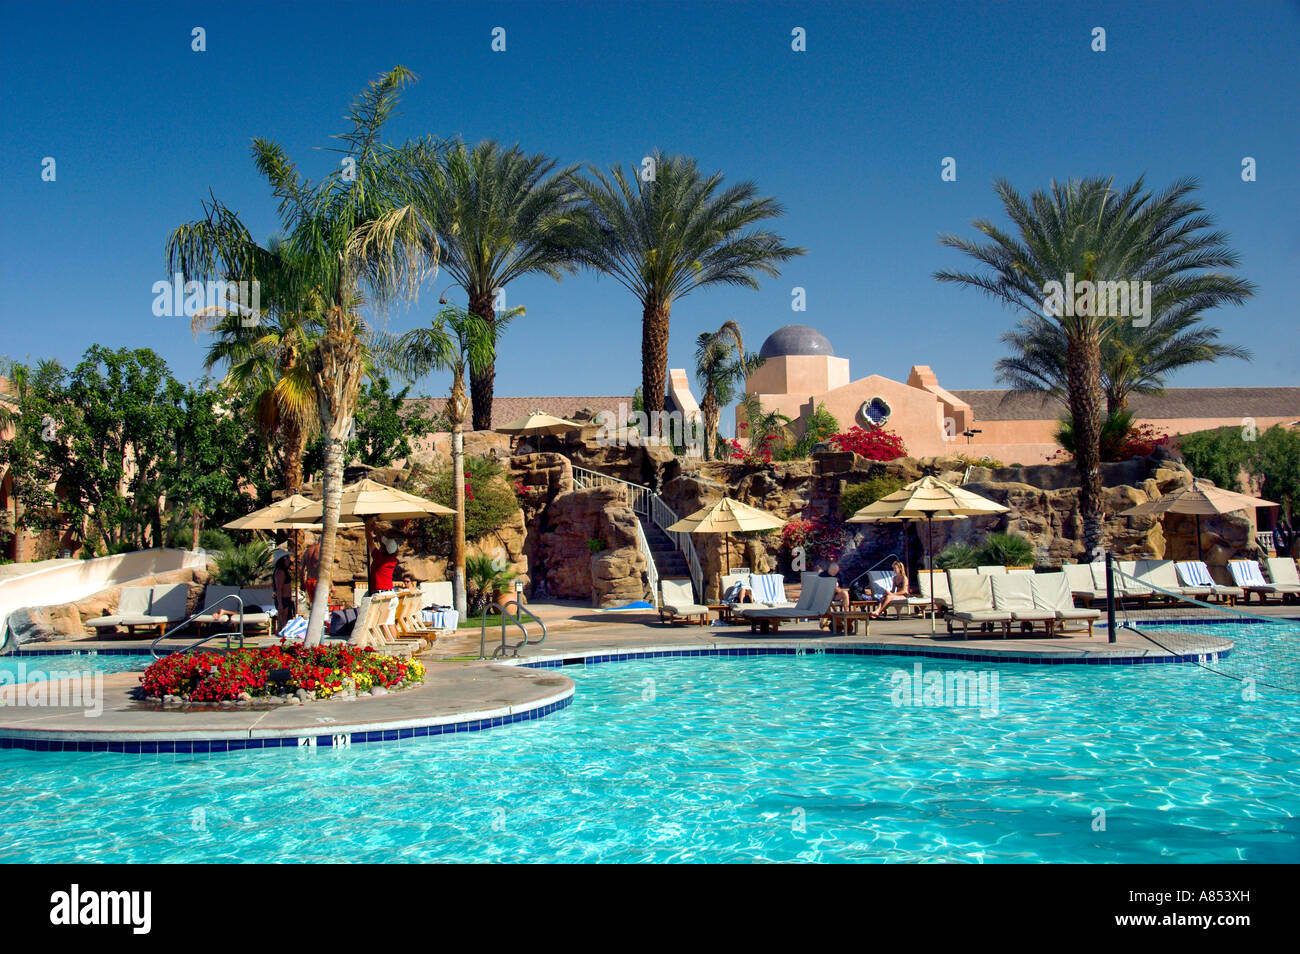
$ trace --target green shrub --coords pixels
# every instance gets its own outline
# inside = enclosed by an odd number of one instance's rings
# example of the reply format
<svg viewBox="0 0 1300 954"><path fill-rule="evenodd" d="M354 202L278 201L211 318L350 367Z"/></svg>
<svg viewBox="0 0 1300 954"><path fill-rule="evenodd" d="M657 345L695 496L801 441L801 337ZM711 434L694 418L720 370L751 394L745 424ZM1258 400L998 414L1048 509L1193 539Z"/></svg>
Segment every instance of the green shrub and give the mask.
<svg viewBox="0 0 1300 954"><path fill-rule="evenodd" d="M982 565L1022 566L1033 564L1035 557L1034 548L1028 539L1020 535L1011 533L995 533L988 536L978 552Z"/></svg>
<svg viewBox="0 0 1300 954"><path fill-rule="evenodd" d="M840 514L843 519L847 519L859 510L882 498L903 488L907 483L902 477L888 474L880 474L868 478L863 482L847 486L842 493L840 499Z"/></svg>
<svg viewBox="0 0 1300 954"><path fill-rule="evenodd" d="M943 569L975 568L981 564L981 551L966 544L954 543L946 547L936 556L934 561L936 568Z"/></svg>
<svg viewBox="0 0 1300 954"><path fill-rule="evenodd" d="M255 540L246 544L229 548L215 554L214 558L217 568L213 581L219 585L249 587L270 577L273 564L273 550L265 541Z"/></svg>
<svg viewBox="0 0 1300 954"><path fill-rule="evenodd" d="M465 511L467 540L479 539L505 526L521 510L515 491L502 478L503 470L500 465L486 457L465 457L464 463L467 488ZM413 480L414 492L451 508L455 505L453 467L448 463L428 476ZM420 521L420 529L427 547L431 552L450 552L453 517L443 516Z"/></svg>
<svg viewBox="0 0 1300 954"><path fill-rule="evenodd" d="M470 595L469 613L473 615L481 615L484 609L492 603L497 593L507 590L517 574L503 557L494 558L485 554L466 556L466 582Z"/></svg>
<svg viewBox="0 0 1300 954"><path fill-rule="evenodd" d="M232 538L220 529L211 528L199 531L199 547L210 552L217 552L233 548L235 544Z"/></svg>

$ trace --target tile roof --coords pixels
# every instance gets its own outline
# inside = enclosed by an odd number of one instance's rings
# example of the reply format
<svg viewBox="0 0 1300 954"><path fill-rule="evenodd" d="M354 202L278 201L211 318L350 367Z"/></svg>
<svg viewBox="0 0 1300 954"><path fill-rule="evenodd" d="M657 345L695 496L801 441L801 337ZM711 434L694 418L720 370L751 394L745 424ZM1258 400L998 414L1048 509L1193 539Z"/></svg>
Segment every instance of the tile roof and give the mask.
<svg viewBox="0 0 1300 954"><path fill-rule="evenodd" d="M556 416L568 418L578 411L588 409L596 412L607 410L617 413L620 403L627 405L630 415L633 398L629 395L600 395L590 396L494 397L491 422L494 428L524 416L538 409ZM448 398L418 398L408 399L407 404L420 406L425 414L441 410L447 402Z"/></svg>
<svg viewBox="0 0 1300 954"><path fill-rule="evenodd" d="M1262 418L1285 417L1300 419L1300 387L1240 388L1170 388L1161 396L1133 395L1128 402L1136 418L1148 420L1202 418ZM1005 390L952 390L952 394L970 405L977 420L1042 420L1062 417L1066 413L1063 405L1035 394L1018 394Z"/></svg>

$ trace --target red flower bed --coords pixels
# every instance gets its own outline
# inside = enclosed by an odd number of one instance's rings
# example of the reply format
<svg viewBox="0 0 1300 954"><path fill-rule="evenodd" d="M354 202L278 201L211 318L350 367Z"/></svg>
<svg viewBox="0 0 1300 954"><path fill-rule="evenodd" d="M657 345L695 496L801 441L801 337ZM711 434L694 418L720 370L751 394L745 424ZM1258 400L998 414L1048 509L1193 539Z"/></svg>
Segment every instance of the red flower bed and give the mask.
<svg viewBox="0 0 1300 954"><path fill-rule="evenodd" d="M763 466L771 463L773 451L777 439L775 435L768 435L758 446L747 449L741 446L737 440L725 439L721 441L729 451L729 459L740 462L746 466Z"/></svg>
<svg viewBox="0 0 1300 954"><path fill-rule="evenodd" d="M792 553L801 546L809 559L815 563L826 563L839 558L849 541L849 534L842 526L835 522L824 520L813 520L797 517L788 521L782 529L782 543Z"/></svg>
<svg viewBox="0 0 1300 954"><path fill-rule="evenodd" d="M851 452L870 460L883 461L892 460L906 456L906 448L900 436L883 428L866 429L855 425L847 431L829 437L829 443L844 452Z"/></svg>
<svg viewBox="0 0 1300 954"><path fill-rule="evenodd" d="M343 689L347 679L357 691L366 691L374 687L394 688L423 679L424 668L421 662L376 654L371 650L346 645L306 647L300 644L282 644L274 646L239 650L227 653L207 652L170 655L154 662L140 678L146 696L174 695L205 702L237 699L242 692L257 696L270 695L282 685L290 694L301 688L318 697L325 698ZM269 684L268 673L277 669L288 669L291 677L284 683Z"/></svg>

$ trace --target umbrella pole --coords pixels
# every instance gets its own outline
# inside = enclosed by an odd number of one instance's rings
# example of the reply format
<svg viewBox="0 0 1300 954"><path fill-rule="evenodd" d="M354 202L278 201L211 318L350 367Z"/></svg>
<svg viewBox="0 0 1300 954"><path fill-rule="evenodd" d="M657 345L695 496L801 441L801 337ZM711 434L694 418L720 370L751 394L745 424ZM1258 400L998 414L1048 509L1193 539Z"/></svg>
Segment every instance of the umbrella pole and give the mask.
<svg viewBox="0 0 1300 954"><path fill-rule="evenodd" d="M729 531L724 534L724 545L726 564L726 573L730 575L729 548Z"/></svg>
<svg viewBox="0 0 1300 954"><path fill-rule="evenodd" d="M1200 514L1195 514L1195 527L1197 548L1198 562L1203 562L1203 556L1201 538L1201 529Z"/></svg>
<svg viewBox="0 0 1300 954"><path fill-rule="evenodd" d="M935 614L933 572L932 515L927 511L927 570L930 574L930 632L933 637L935 633Z"/></svg>

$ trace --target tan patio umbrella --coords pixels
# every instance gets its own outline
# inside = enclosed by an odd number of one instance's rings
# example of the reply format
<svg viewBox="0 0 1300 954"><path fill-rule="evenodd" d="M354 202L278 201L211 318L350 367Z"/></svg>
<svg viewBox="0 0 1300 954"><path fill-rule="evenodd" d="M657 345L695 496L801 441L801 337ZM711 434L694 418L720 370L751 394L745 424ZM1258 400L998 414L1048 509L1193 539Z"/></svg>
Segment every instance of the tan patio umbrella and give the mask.
<svg viewBox="0 0 1300 954"><path fill-rule="evenodd" d="M1178 489L1156 499L1136 506L1120 513L1119 516L1159 515L1174 513L1195 516L1198 560L1203 558L1200 519L1202 515L1217 515L1265 507L1279 507L1277 503L1216 487L1211 484L1194 479L1191 486Z"/></svg>
<svg viewBox="0 0 1300 954"><path fill-rule="evenodd" d="M670 532L707 533L723 533L727 535L727 544L730 532L745 532L778 529L785 525L785 521L768 512L725 496L718 502L676 522L665 529ZM727 559L727 572L730 573L729 546L724 546Z"/></svg>
<svg viewBox="0 0 1300 954"><path fill-rule="evenodd" d="M558 435L583 428L582 424L557 417L538 409L529 414L496 428L498 432L520 436L539 435Z"/></svg>
<svg viewBox="0 0 1300 954"><path fill-rule="evenodd" d="M935 519L957 519L1008 512L1008 508L996 502L932 476L925 476L901 489L880 499L856 512L847 522L864 522L926 519L927 528L928 572L933 575L933 555L932 524ZM934 588L931 577L930 617L931 633L935 633Z"/></svg>
<svg viewBox="0 0 1300 954"><path fill-rule="evenodd" d="M300 494L293 494L244 516L224 524L222 528L234 530L320 530L322 520L297 519L298 514L317 502ZM291 584L296 593L299 570L299 557L296 534L294 535L290 573ZM360 521L340 521L340 528L354 528L361 525Z"/></svg>
<svg viewBox="0 0 1300 954"><path fill-rule="evenodd" d="M437 503L366 478L344 487L340 505L340 526L355 526L373 517L387 520L420 519L435 515L454 515L455 511ZM323 501L311 501L310 506L296 511L282 519L281 524L310 520L321 521ZM369 580L370 554L367 546L367 575ZM349 525L343 521L352 521Z"/></svg>

